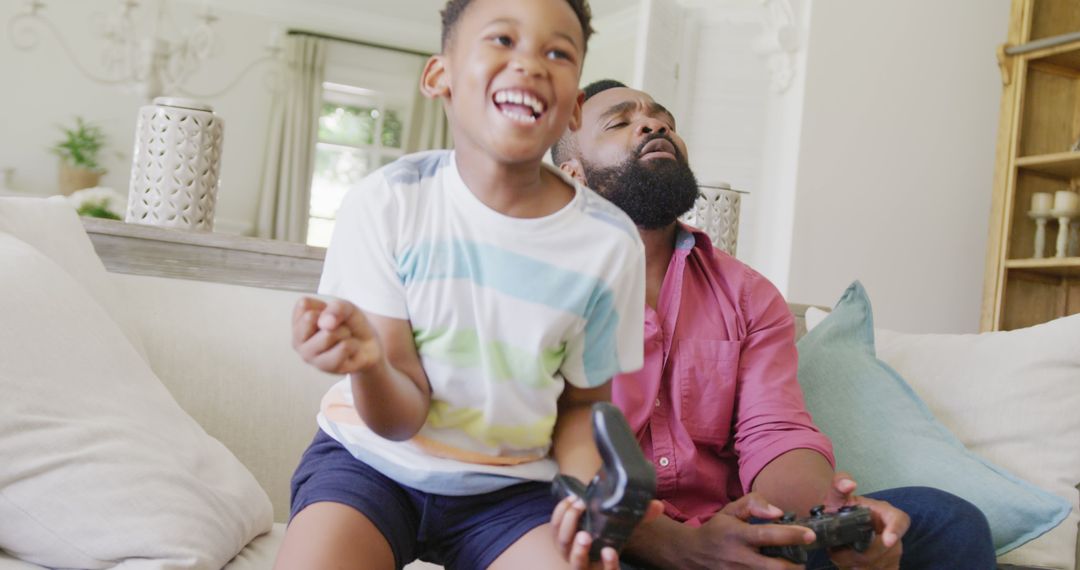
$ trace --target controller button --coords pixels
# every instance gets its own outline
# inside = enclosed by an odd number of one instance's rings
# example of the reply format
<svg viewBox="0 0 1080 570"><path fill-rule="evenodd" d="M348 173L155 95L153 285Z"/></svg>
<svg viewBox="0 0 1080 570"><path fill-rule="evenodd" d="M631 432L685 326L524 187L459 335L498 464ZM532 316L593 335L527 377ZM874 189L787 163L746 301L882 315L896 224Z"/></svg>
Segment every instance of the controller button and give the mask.
<svg viewBox="0 0 1080 570"><path fill-rule="evenodd" d="M824 516L824 505L818 505L810 509L810 513L811 517L815 518L819 518Z"/></svg>
<svg viewBox="0 0 1080 570"><path fill-rule="evenodd" d="M796 515L792 512L788 512L783 515L780 519L780 523L793 523L796 519Z"/></svg>
<svg viewBox="0 0 1080 570"><path fill-rule="evenodd" d="M856 507L851 505L845 505L839 509L839 513L847 513L852 512L856 510Z"/></svg>

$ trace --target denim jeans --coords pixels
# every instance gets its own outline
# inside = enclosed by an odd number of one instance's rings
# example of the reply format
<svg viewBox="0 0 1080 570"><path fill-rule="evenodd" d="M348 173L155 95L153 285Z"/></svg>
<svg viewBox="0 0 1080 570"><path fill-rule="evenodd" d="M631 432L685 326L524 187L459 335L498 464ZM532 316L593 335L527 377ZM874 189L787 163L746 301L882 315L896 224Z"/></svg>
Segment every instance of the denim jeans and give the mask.
<svg viewBox="0 0 1080 570"><path fill-rule="evenodd" d="M912 523L902 539L901 570L992 570L996 568L995 553L988 523L984 514L969 502L944 491L926 487L903 487L868 494L865 496L887 502L908 514ZM825 550L814 550L809 552L806 568L810 570L835 569ZM643 570L648 567L623 562L622 570Z"/></svg>
<svg viewBox="0 0 1080 570"><path fill-rule="evenodd" d="M970 503L949 493L928 487L903 487L871 493L865 496L887 502L908 514L911 520L911 526L902 538L903 553L900 568L915 570L996 569L994 548L988 523L983 513ZM811 570L836 568L829 560L826 550L810 551L806 567Z"/></svg>

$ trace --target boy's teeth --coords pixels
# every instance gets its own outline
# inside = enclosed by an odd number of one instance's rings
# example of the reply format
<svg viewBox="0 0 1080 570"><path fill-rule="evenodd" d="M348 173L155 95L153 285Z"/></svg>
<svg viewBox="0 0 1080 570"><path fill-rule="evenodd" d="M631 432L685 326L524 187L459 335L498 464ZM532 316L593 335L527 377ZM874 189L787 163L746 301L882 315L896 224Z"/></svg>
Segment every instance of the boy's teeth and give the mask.
<svg viewBox="0 0 1080 570"><path fill-rule="evenodd" d="M537 115L542 114L545 109L544 104L531 94L519 91L500 91L495 94L494 101L498 104L507 103L528 106Z"/></svg>

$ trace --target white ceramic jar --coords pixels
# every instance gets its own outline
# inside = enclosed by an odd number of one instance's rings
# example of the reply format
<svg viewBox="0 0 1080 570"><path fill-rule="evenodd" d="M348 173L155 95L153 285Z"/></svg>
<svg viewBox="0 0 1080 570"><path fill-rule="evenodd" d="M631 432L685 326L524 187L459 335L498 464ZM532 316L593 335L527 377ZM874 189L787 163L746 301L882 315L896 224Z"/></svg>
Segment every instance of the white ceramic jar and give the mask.
<svg viewBox="0 0 1080 570"><path fill-rule="evenodd" d="M137 123L126 222L212 232L217 194L224 125L223 119L214 113L211 106L188 99L157 97L153 103L140 108Z"/></svg>
<svg viewBox="0 0 1080 570"><path fill-rule="evenodd" d="M682 216L681 220L706 232L715 246L732 256L736 255L741 204L741 194L746 192L732 189L729 183L699 184L699 195L692 209Z"/></svg>

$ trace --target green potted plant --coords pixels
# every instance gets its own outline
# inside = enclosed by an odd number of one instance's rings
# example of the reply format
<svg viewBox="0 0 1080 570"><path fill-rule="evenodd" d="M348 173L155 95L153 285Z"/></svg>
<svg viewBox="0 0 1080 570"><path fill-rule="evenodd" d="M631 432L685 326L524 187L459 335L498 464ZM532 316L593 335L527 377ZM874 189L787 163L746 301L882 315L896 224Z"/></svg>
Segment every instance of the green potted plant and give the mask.
<svg viewBox="0 0 1080 570"><path fill-rule="evenodd" d="M77 116L74 128L60 127L65 136L49 150L60 157L59 189L62 194L69 195L75 190L96 187L105 171L100 162L100 155L106 142L106 136L100 127Z"/></svg>

